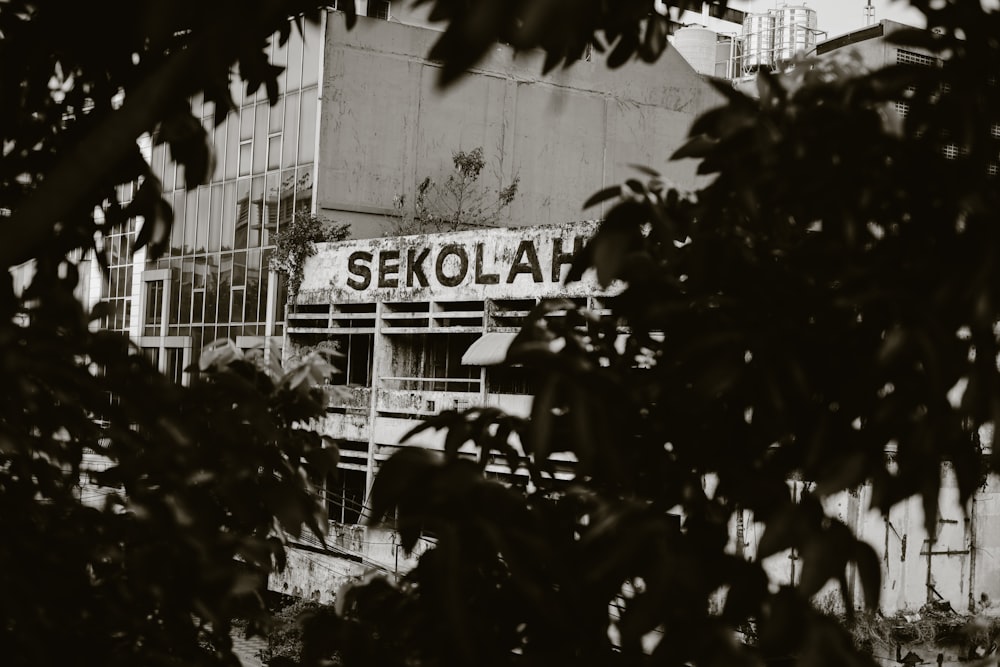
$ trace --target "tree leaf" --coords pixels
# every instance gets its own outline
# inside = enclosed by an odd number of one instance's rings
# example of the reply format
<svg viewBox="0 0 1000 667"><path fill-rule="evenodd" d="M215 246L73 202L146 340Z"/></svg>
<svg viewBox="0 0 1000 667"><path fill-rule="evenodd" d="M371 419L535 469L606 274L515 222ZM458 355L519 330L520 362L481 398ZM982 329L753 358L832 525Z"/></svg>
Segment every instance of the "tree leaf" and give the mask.
<svg viewBox="0 0 1000 667"><path fill-rule="evenodd" d="M857 539L853 548L852 559L856 566L863 590L866 609L873 610L879 609L879 603L881 588L881 562L873 547L869 543Z"/></svg>
<svg viewBox="0 0 1000 667"><path fill-rule="evenodd" d="M604 188L589 197L583 205L583 210L605 201L616 198L620 196L622 192L622 187L619 185Z"/></svg>
<svg viewBox="0 0 1000 667"><path fill-rule="evenodd" d="M763 559L801 543L803 536L798 508L794 504L788 503L781 509L777 511L767 523L757 549L757 559Z"/></svg>
<svg viewBox="0 0 1000 667"><path fill-rule="evenodd" d="M710 154L718 147L719 143L718 139L713 139L705 135L697 135L692 137L673 153L670 157L671 161L686 158L702 158Z"/></svg>
<svg viewBox="0 0 1000 667"><path fill-rule="evenodd" d="M374 480L371 491L369 525L377 525L389 511L395 507L433 470L440 466L431 452L421 448L412 447L400 449L384 462Z"/></svg>

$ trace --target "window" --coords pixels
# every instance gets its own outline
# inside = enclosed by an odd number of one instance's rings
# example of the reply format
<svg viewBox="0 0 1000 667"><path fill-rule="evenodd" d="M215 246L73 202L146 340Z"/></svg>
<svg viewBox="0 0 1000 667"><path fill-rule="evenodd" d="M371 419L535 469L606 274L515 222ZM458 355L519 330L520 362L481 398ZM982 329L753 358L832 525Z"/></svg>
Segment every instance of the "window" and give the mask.
<svg viewBox="0 0 1000 667"><path fill-rule="evenodd" d="M168 378L177 384L181 384L183 379L184 358L183 354L184 350L180 348L165 348L165 365L164 372Z"/></svg>
<svg viewBox="0 0 1000 667"><path fill-rule="evenodd" d="M360 522L364 507L364 497L366 482L366 474L364 470L346 469L338 468L335 474L329 476L327 485L326 502L329 520L346 524L356 524Z"/></svg>
<svg viewBox="0 0 1000 667"><path fill-rule="evenodd" d="M164 282L160 280L150 282L146 283L146 309L144 323L144 335L149 336L156 336L161 335L163 305Z"/></svg>
<svg viewBox="0 0 1000 667"><path fill-rule="evenodd" d="M478 392L480 388L480 377L481 367L462 365L461 359L466 350L482 334L476 333L428 333L395 335L390 337L392 348L392 368L389 374L400 382L399 390L414 391Z"/></svg>
<svg viewBox="0 0 1000 667"><path fill-rule="evenodd" d="M898 49L896 53L896 60L897 64L913 64L927 66L935 66L940 64L940 60L932 56L918 53L902 49Z"/></svg>
<svg viewBox="0 0 1000 667"><path fill-rule="evenodd" d="M369 0L368 5L368 9L367 16L384 20L388 20L390 16L390 4L389 0Z"/></svg>
<svg viewBox="0 0 1000 667"><path fill-rule="evenodd" d="M501 365L488 367L486 371L487 385L490 393L501 394L508 394L529 395L535 393L535 373L532 369L521 366L510 366Z"/></svg>
<svg viewBox="0 0 1000 667"><path fill-rule="evenodd" d="M334 384L346 384L370 387L372 382L371 372L372 364L373 334L354 334L335 338L337 352L345 356L334 360L334 366L341 372L334 375L332 379Z"/></svg>

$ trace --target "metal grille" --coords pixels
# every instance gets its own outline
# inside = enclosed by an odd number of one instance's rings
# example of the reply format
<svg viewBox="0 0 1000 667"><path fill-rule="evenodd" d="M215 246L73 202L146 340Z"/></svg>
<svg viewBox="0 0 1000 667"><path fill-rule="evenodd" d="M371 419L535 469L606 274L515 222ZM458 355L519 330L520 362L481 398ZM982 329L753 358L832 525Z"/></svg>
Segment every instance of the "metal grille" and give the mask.
<svg viewBox="0 0 1000 667"><path fill-rule="evenodd" d="M897 64L913 64L927 66L936 66L939 62L939 58L902 49L898 49L896 53L896 60Z"/></svg>

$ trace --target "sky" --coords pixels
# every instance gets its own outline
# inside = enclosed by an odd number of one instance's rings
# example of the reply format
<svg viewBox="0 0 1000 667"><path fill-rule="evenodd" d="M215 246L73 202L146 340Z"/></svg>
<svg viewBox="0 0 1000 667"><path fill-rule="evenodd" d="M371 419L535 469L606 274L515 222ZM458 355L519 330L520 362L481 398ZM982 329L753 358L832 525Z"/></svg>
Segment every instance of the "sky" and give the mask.
<svg viewBox="0 0 1000 667"><path fill-rule="evenodd" d="M826 31L829 38L865 27L864 8L867 4L867 0L787 0L788 5L804 5L816 10L819 30ZM872 4L875 8L875 20L888 19L919 27L924 27L924 17L922 13L913 8L904 0L873 0ZM730 0L729 6L746 11L762 12L785 3L781 0ZM825 36L819 35L820 42Z"/></svg>

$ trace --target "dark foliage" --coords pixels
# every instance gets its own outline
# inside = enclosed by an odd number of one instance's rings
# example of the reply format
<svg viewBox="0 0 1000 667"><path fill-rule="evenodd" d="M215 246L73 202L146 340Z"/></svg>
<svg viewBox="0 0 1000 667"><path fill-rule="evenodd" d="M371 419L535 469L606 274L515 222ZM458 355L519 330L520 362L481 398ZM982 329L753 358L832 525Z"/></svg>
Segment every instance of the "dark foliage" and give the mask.
<svg viewBox="0 0 1000 667"><path fill-rule="evenodd" d="M280 68L269 63L265 50L275 34L282 43L301 20L317 21L324 3L305 0L225 0L210 3L164 0L137 3L120 0L70 3L48 0L16 0L0 4L0 143L4 148L0 167L0 209L10 213L0 257L5 267L31 259L44 252L56 257L74 248L94 246L94 239L134 215L145 219L137 245L148 245L154 256L165 249L173 213L160 195L160 183L140 154L136 141L144 132L169 145L171 158L184 168L184 183L192 189L209 179L215 162L205 128L191 113L188 97L200 92L215 106L217 124L234 108L229 87L237 72L251 94L263 85L272 103L277 99ZM138 194L127 208L119 204L113 187L136 180L143 181ZM94 207L103 208L103 223L94 219ZM346 15L350 25L353 21L353 4Z"/></svg>
<svg viewBox="0 0 1000 667"><path fill-rule="evenodd" d="M519 50L543 49L546 55L544 69L548 71L560 65L569 65L582 58L589 47L608 52L608 65L619 68L636 56L647 62L654 62L667 47L669 12L690 9L700 10L702 2L694 0L668 0L660 4L668 13L659 13L655 0L620 0L614 3L603 0L453 0L415 0L415 5L432 4L431 19L447 22L447 28L432 49L431 57L442 61L440 83L448 86L479 60L495 42L507 43ZM725 0L715 0L710 4L726 6Z"/></svg>
<svg viewBox="0 0 1000 667"><path fill-rule="evenodd" d="M242 79L250 93L264 85L272 102L277 96L277 69L268 62L265 49L273 35L284 41L297 22L317 19L324 3L270 0L256 2L104 1L77 3L18 0L0 3L0 255L4 268L0 299L0 529L6 537L0 553L0 652L4 665L158 665L235 664L228 631L235 617L259 627L268 616L259 594L270 571L284 566L284 536L320 530L319 505L308 479L321 478L335 465L337 450L315 433L292 426L321 412L321 396L309 388L311 378L328 371L316 359L287 373L246 358L228 343L215 345L201 357L197 383L189 388L172 385L125 336L90 328L108 311L104 304L87 314L73 295L78 283L77 257L133 215L144 219L136 244L156 255L168 240L172 214L136 143L143 133L169 145L171 157L183 167L185 184L192 189L209 178L214 160L204 127L191 114L187 99L199 91L216 105L217 123L231 110L230 79ZM34 279L24 295L15 295L8 268L25 260L33 261ZM125 207L116 198L115 185L140 182L136 197Z"/></svg>
<svg viewBox="0 0 1000 667"><path fill-rule="evenodd" d="M596 194L588 204L616 200L595 237L576 260L571 280L592 267L604 285L621 280L625 290L611 301L611 319L572 309L565 321L544 316L571 303L546 304L526 324L507 357L543 373L530 421L515 420L493 409L443 414L419 428L448 429L443 458L421 449L403 450L385 464L373 488L373 521L394 513L405 545L424 531L437 541L398 587L382 581L352 590L343 615L310 633L341 649L346 665L718 665L751 664L870 665L838 621L812 606L810 597L833 580L847 598L846 567L856 566L869 610L877 605L881 567L873 549L822 510L823 498L868 482L879 510L916 495L923 499L929 533L934 534L942 463L950 464L966 501L1000 458L984 459L977 432L1000 418L1000 281L998 212L1000 15L973 2L914 2L941 33L903 32L895 39L940 53L942 67L895 66L854 77L832 76L817 63L804 60L790 76L760 74L758 99L719 83L727 102L698 119L676 157L695 157L711 183L693 194L670 189L654 171ZM436 52L456 63L445 80L471 61L457 54L494 38L544 48L555 63L603 30L634 42L649 26L646 3L589 3L569 11L560 3L501 3L435 2L439 15L452 21ZM727 552L730 519L742 507L766 525L757 557L796 548L802 567L798 586L772 588L761 565ZM456 452L468 440L532 474L528 489L500 486ZM545 468L549 453L570 450L579 462L573 481L557 482ZM624 353L615 350L616 325L624 323L632 332ZM810 480L812 492L793 499L788 480ZM751 627L757 641L739 642L738 629ZM651 651L642 642L653 630L661 634ZM897 101L909 105L904 119L893 110Z"/></svg>

